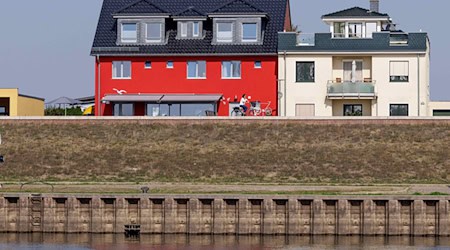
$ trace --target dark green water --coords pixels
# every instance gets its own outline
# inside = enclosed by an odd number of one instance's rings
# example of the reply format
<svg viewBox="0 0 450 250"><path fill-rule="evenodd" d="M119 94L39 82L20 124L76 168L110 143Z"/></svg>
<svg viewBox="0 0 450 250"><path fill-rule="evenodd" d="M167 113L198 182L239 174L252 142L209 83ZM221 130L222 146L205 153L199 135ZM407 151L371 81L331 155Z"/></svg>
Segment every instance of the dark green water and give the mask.
<svg viewBox="0 0 450 250"><path fill-rule="evenodd" d="M177 249L186 250L215 250L236 249L240 250L249 249L254 250L287 249L291 250L302 249L308 250L317 249L393 249L416 249L420 250L433 249L450 249L450 238L418 237L361 237L357 236L345 237L332 237L318 236L314 237L304 236L294 236L290 237L278 236L210 236L163 235L143 235L138 239L127 239L121 234L114 235L86 234L0 234L0 250L55 250L59 249L68 250L85 250L89 249L104 250L141 250L145 249L156 250L173 250Z"/></svg>

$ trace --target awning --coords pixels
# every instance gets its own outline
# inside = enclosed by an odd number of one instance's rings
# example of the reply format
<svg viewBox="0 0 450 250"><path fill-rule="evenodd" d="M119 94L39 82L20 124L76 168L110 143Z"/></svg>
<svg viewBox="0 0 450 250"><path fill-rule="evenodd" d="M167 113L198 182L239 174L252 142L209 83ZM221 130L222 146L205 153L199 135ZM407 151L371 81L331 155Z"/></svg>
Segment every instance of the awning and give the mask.
<svg viewBox="0 0 450 250"><path fill-rule="evenodd" d="M165 103L170 102L217 102L222 98L223 94L169 94L165 95L161 94L147 94L143 95L127 94L122 95L107 95L101 100L104 102L157 102L157 103L161 102Z"/></svg>
<svg viewBox="0 0 450 250"><path fill-rule="evenodd" d="M194 94L190 95L180 94L167 94L169 95L164 95L161 101L164 102L215 102L219 101L222 97L222 95L220 94Z"/></svg>
<svg viewBox="0 0 450 250"><path fill-rule="evenodd" d="M156 95L131 95L125 94L127 95L107 95L101 100L104 102L156 102L160 101L163 95L160 94Z"/></svg>

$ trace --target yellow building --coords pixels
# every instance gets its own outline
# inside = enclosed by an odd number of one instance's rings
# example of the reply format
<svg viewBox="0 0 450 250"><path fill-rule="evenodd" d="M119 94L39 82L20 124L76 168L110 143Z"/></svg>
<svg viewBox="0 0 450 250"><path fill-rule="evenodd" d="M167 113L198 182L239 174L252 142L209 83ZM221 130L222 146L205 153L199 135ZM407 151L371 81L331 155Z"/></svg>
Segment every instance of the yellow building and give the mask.
<svg viewBox="0 0 450 250"><path fill-rule="evenodd" d="M44 102L45 100L41 98L24 95L19 94L18 88L12 88L10 89L0 89L0 116L44 116Z"/></svg>

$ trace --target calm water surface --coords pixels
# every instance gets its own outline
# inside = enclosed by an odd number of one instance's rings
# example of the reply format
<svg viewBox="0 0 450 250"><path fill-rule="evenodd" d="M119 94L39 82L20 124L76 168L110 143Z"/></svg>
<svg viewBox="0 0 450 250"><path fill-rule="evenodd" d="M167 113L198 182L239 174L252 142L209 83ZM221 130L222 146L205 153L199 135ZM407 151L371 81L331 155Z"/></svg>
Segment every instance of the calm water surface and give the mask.
<svg viewBox="0 0 450 250"><path fill-rule="evenodd" d="M450 249L450 238L394 237L328 237L318 236L314 237L304 236L287 237L281 236L196 236L174 235L143 235L138 239L127 239L122 235L73 234L69 235L61 234L0 234L0 250L56 250L60 249L69 250L88 250L92 249L101 250L139 250L143 249L158 250L173 250L177 249L186 250L209 250L242 249L259 250L282 249L294 250L331 249L390 249L414 249L423 250Z"/></svg>

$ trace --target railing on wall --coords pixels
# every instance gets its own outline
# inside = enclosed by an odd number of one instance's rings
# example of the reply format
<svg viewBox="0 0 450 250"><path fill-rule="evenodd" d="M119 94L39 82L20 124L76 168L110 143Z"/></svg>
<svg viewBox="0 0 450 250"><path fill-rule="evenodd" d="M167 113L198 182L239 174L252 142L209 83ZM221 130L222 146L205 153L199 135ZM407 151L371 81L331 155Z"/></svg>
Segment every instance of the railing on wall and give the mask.
<svg viewBox="0 0 450 250"><path fill-rule="evenodd" d="M346 82L348 81L342 82L338 80L332 80L328 81L327 94L328 98L342 98L346 97L361 98L376 98L375 85L375 81L370 79L364 79L364 81Z"/></svg>

